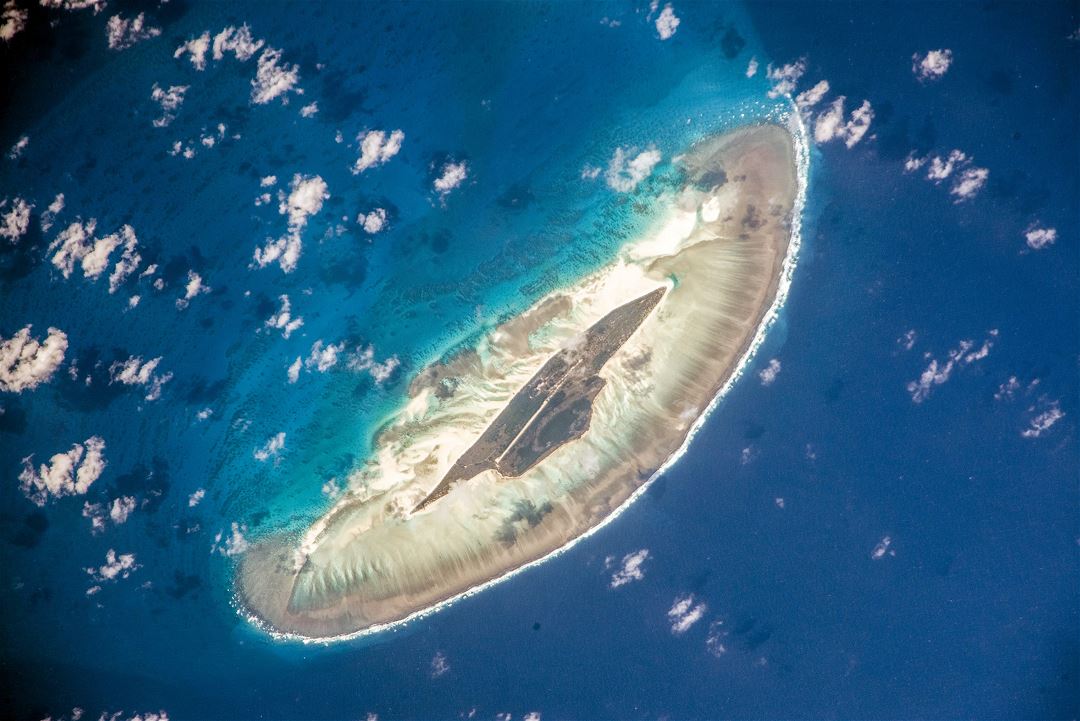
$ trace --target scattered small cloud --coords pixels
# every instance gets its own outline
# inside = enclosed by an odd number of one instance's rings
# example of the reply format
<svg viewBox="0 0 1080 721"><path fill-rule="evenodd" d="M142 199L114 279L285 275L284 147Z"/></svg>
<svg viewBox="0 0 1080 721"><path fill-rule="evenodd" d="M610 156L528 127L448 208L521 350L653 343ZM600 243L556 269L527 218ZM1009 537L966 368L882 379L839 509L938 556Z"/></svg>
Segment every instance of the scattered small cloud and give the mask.
<svg viewBox="0 0 1080 721"><path fill-rule="evenodd" d="M84 569L94 582L100 583L107 582L113 582L119 579L125 579L141 567L136 561L134 553L117 554L115 550L110 548L107 552L105 563L98 567L91 567ZM89 591L87 595L92 595L93 592Z"/></svg>
<svg viewBox="0 0 1080 721"><path fill-rule="evenodd" d="M874 117L874 112L869 100L864 100L862 104L851 112L848 120L844 121L844 105L846 98L840 95L825 110L818 114L814 126L814 138L817 143L822 144L835 140L842 140L849 149L853 147L861 141L867 132Z"/></svg>
<svg viewBox="0 0 1080 721"><path fill-rule="evenodd" d="M648 549L641 549L641 550L631 553L625 555L622 560L620 566L612 576L610 583L610 588L614 589L635 581L641 581L644 577L644 572L642 566L649 557L650 553Z"/></svg>
<svg viewBox="0 0 1080 721"><path fill-rule="evenodd" d="M211 547L211 553L217 553L226 557L235 557L247 551L250 546L244 535L247 531L247 526L233 521L230 525L230 531L227 536L224 531L220 531L215 535L214 542Z"/></svg>
<svg viewBox="0 0 1080 721"><path fill-rule="evenodd" d="M774 358L769 360L767 366L758 373L762 385L767 387L774 383L782 368L781 363L778 359Z"/></svg>
<svg viewBox="0 0 1080 721"><path fill-rule="evenodd" d="M390 378L396 369L400 366L400 362L396 355L390 357L380 363L375 361L374 346L368 345L364 347L359 347L348 356L346 363L348 369L355 372L367 372L377 384L381 384Z"/></svg>
<svg viewBox="0 0 1080 721"><path fill-rule="evenodd" d="M205 489L199 488L188 497L188 507L193 508L198 506L204 498L206 493Z"/></svg>
<svg viewBox="0 0 1080 721"><path fill-rule="evenodd" d="M759 63L755 55L749 61L745 74L747 78L751 78L756 75L759 67Z"/></svg>
<svg viewBox="0 0 1080 721"><path fill-rule="evenodd" d="M183 297L179 298L175 301L175 305L178 310L186 309L192 300L199 295L209 293L212 289L204 284L200 275L193 270L189 270L187 276L187 282L185 286L185 293Z"/></svg>
<svg viewBox="0 0 1080 721"><path fill-rule="evenodd" d="M314 117L318 113L319 109L317 101L301 107L300 114L302 118L309 118Z"/></svg>
<svg viewBox="0 0 1080 721"><path fill-rule="evenodd" d="M206 64L206 55L210 45L210 35L208 31L203 33L199 37L190 38L184 43L177 47L174 53L174 58L180 59L187 54L192 65L197 71L201 71L205 70Z"/></svg>
<svg viewBox="0 0 1080 721"><path fill-rule="evenodd" d="M988 180L989 171L985 168L974 166L972 157L955 148L946 156L930 155L919 157L912 153L905 159L904 169L908 174L927 167L927 179L936 185L940 185L946 180L952 178L950 194L956 198L954 202L959 203L975 197Z"/></svg>
<svg viewBox="0 0 1080 721"><path fill-rule="evenodd" d="M1037 223L1028 227L1024 234L1027 247L1033 250L1040 250L1049 246L1055 243L1057 239L1057 232L1055 228L1046 228Z"/></svg>
<svg viewBox="0 0 1080 721"><path fill-rule="evenodd" d="M796 105L800 110L805 111L818 104L830 90L830 86L828 80L821 80L811 88L798 94L795 99Z"/></svg>
<svg viewBox="0 0 1080 721"><path fill-rule="evenodd" d="M0 338L0 391L16 393L33 389L40 385L49 381L63 361L68 345L67 335L62 331L53 327L48 328L45 339L41 341L31 336L32 326L28 324L8 339Z"/></svg>
<svg viewBox="0 0 1080 721"><path fill-rule="evenodd" d="M706 640L706 647L710 654L716 657L722 656L728 652L727 644L730 633L722 619L718 619L710 623Z"/></svg>
<svg viewBox="0 0 1080 721"><path fill-rule="evenodd" d="M30 215L33 205L26 202L22 197L15 197L8 207L8 198L0 202L0 211L4 211L0 216L0 236L5 238L14 245L29 229Z"/></svg>
<svg viewBox="0 0 1080 721"><path fill-rule="evenodd" d="M129 48L142 41L156 37L161 34L161 29L147 24L144 13L140 12L136 17L128 19L119 14L110 17L107 23L106 30L108 46L111 50L123 50Z"/></svg>
<svg viewBox="0 0 1080 721"><path fill-rule="evenodd" d="M605 172L605 181L610 188L616 192L627 193L633 192L641 182L651 175L652 171L662 160L662 153L652 145L646 149L638 152L636 148L627 149L620 147L616 148Z"/></svg>
<svg viewBox="0 0 1080 721"><path fill-rule="evenodd" d="M667 613L668 620L673 634L680 635L686 632L703 617L707 609L706 603L697 602L693 594L688 594L677 598Z"/></svg>
<svg viewBox="0 0 1080 721"><path fill-rule="evenodd" d="M295 270L302 248L301 235L311 216L318 213L322 209L324 201L330 198L326 182L318 175L307 176L295 173L290 186L290 192L286 195L283 190L278 190L279 206L279 213L288 216L288 230L286 234L276 239L269 239L263 247L255 249L254 260L257 266L261 268L276 261L284 272L289 273Z"/></svg>
<svg viewBox="0 0 1080 721"><path fill-rule="evenodd" d="M987 357L998 335L998 331L993 328L978 349L972 340L961 340L956 348L949 351L941 362L927 353L923 357L929 360L929 364L917 380L910 381L906 387L914 403L921 403L929 397L933 388L948 381L955 370L968 366Z"/></svg>
<svg viewBox="0 0 1080 721"><path fill-rule="evenodd" d="M267 48L259 55L256 75L251 82L251 103L259 105L268 103L275 99L280 98L283 105L288 103L288 93L303 94L303 89L298 87L299 77L299 70L298 65L281 62L283 52L274 48Z"/></svg>
<svg viewBox="0 0 1080 721"><path fill-rule="evenodd" d="M96 503L84 502L82 513L83 517L88 518L91 522L92 533L97 534L103 532L110 521L115 525L120 525L126 522L136 506L135 498L131 496L123 496L115 499L110 503Z"/></svg>
<svg viewBox="0 0 1080 721"><path fill-rule="evenodd" d="M152 88L151 99L161 107L161 115L152 121L154 126L159 128L168 126L175 118L178 111L184 101L186 93L190 86L182 85L171 85L166 91L155 82Z"/></svg>
<svg viewBox="0 0 1080 721"><path fill-rule="evenodd" d="M914 346L917 339L917 333L914 329L910 329L897 339L897 345L906 351L910 351Z"/></svg>
<svg viewBox="0 0 1080 721"><path fill-rule="evenodd" d="M269 438L263 446L254 450L253 455L257 461L264 462L272 458L276 460L281 452L284 448L286 436L286 432L280 432Z"/></svg>
<svg viewBox="0 0 1080 721"><path fill-rule="evenodd" d="M266 320L264 324L264 328L277 329L282 330L282 336L287 339L294 331L303 326L304 321L302 317L293 317L291 313L291 304L288 295L282 295L278 297L281 305L279 311Z"/></svg>
<svg viewBox="0 0 1080 721"><path fill-rule="evenodd" d="M1050 400L1044 397L1039 399L1038 403L1028 408L1028 412L1031 416L1027 427L1019 434L1024 438L1032 439L1040 437L1065 416L1058 400Z"/></svg>
<svg viewBox="0 0 1080 721"><path fill-rule="evenodd" d="M35 505L42 507L52 498L86 494L92 484L99 478L107 463L104 457L105 443L101 437L92 436L82 443L75 443L69 451L53 455L47 463L35 468L32 454L22 459L23 468L18 477L21 491Z"/></svg>
<svg viewBox="0 0 1080 721"><path fill-rule="evenodd" d="M145 401L153 401L160 398L162 386L171 380L173 376L172 372L161 374L155 372L163 357L158 357L144 362L141 356L131 356L125 361L115 361L109 366L110 384L119 383L130 386L141 386L147 389Z"/></svg>
<svg viewBox="0 0 1080 721"><path fill-rule="evenodd" d="M464 161L457 162L451 161L447 161L442 167L439 175L433 182L433 188L439 195L441 199L445 201L446 196L453 190L460 186L468 178L468 164Z"/></svg>
<svg viewBox="0 0 1080 721"><path fill-rule="evenodd" d="M930 50L924 54L915 53L912 57L912 71L921 82L933 81L941 78L949 69L953 60L952 50L947 49Z"/></svg>
<svg viewBox="0 0 1080 721"><path fill-rule="evenodd" d="M430 664L432 678L438 678L444 675L450 671L450 666L445 655L439 650L433 657Z"/></svg>
<svg viewBox="0 0 1080 721"><path fill-rule="evenodd" d="M660 39L663 40L668 40L676 33L681 21L675 14L672 5L668 2L655 20L655 26Z"/></svg>
<svg viewBox="0 0 1080 721"><path fill-rule="evenodd" d="M387 222L387 211L382 208L376 208L365 214L362 213L357 216L357 223L361 225L365 232L372 234L380 233L385 227Z"/></svg>
<svg viewBox="0 0 1080 721"><path fill-rule="evenodd" d="M357 137L360 147L361 154L352 167L352 174L359 174L371 168L384 164L399 153L405 136L403 130L397 129L388 133L383 130L372 130L360 133Z"/></svg>
<svg viewBox="0 0 1080 721"><path fill-rule="evenodd" d="M254 40L250 27L245 23L238 28L231 26L226 27L213 38L213 59L217 61L222 60L226 53L232 53L238 61L245 62L252 58L266 43L262 40Z"/></svg>
<svg viewBox="0 0 1080 721"><path fill-rule="evenodd" d="M28 11L17 6L14 0L7 0L3 6L2 13L0 13L0 40L8 43L20 32L25 29L28 16Z"/></svg>
<svg viewBox="0 0 1080 721"><path fill-rule="evenodd" d="M801 58L793 62L775 67L771 64L767 65L766 77L773 84L768 93L769 98L776 98L786 95L790 95L795 89L799 80L806 71L806 58Z"/></svg>
<svg viewBox="0 0 1080 721"><path fill-rule="evenodd" d="M30 139L28 135L22 135L13 145L9 150L7 157L12 160L17 160L29 145Z"/></svg>

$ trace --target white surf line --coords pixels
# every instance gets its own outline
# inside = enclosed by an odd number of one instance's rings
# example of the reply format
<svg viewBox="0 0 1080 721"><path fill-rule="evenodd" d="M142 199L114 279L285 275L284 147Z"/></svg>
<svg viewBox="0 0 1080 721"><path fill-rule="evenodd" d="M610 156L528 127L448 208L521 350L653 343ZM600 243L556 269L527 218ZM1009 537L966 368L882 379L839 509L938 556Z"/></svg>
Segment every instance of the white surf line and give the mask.
<svg viewBox="0 0 1080 721"><path fill-rule="evenodd" d="M238 594L233 593L233 605L250 624L271 636L276 641L327 645L356 639L396 629L429 616L567 552L611 523L647 491L651 484L686 453L694 437L734 385L744 374L786 303L798 260L810 167L810 147L804 121L789 94L790 110L771 113L766 118L783 123L792 135L796 150L797 190L792 213L792 225L787 254L782 264L777 291L772 304L764 316L747 350L728 379L690 429L683 443L654 474L610 514L584 533L544 556L507 572L429 607L415 612L400 620L372 626L346 634L326 637L308 637L277 630L253 614L245 612Z"/></svg>

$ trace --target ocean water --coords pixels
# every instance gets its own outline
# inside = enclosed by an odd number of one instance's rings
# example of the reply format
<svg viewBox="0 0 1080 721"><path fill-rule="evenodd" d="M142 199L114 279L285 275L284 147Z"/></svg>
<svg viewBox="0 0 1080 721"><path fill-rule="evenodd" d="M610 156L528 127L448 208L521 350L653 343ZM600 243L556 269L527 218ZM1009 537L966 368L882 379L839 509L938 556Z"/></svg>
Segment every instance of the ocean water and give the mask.
<svg viewBox="0 0 1080 721"><path fill-rule="evenodd" d="M166 710L170 718L449 718L539 712L544 718L873 717L1075 718L1078 708L1077 522L1078 180L1077 4L677 3L677 34L661 42L646 3L198 4L174 1L161 7L119 3L101 13L34 10L29 31L6 52L0 148L30 136L21 158L0 160L0 198L24 197L36 204L29 234L0 251L0 336L57 326L70 338L65 364L48 385L0 397L0 527L4 613L0 702L10 718ZM404 398L411 373L605 260L660 217L672 157L700 137L773 116L789 102L768 97L764 67L807 57L801 89L827 78L834 94L874 104L871 136L849 149L837 141L814 148L800 262L786 307L749 370L708 420L686 454L618 519L565 554L430 616L383 633L328 646L277 642L248 623L232 604L232 558L220 552L234 522L249 539L273 529L306 527L329 503L322 489L362 461L383 417ZM48 263L47 244L75 218L96 218L100 236L130 223L155 274L108 293L107 279L64 278ZM188 38L242 23L298 67L303 94L257 106L248 101L256 60L211 60L201 73L172 51ZM59 498L39 510L17 488L24 456L39 463L94 434L105 439L108 466L86 497ZM330 198L308 222L296 271L250 267L255 248L286 231L276 200L255 206L257 196L283 188L296 173L324 178ZM945 154L958 147L991 172L982 194L964 204L903 166L909 152ZM321 339L401 361L386 382L339 366L288 382L286 368ZM605 167L616 147L660 149L665 162L629 196L580 177L584 166ZM990 352L914 403L906 385L965 339L994 341ZM152 402L141 388L109 384L108 364L136 354L174 374ZM163 33L118 53L105 47L105 16L144 10ZM402 129L402 151L384 165L353 176L360 132ZM134 496L129 520L93 535L82 504ZM955 65L936 84L912 77L911 53L949 46ZM108 549L135 554L139 569L87 596ZM190 86L173 122L154 128L153 84ZM643 579L612 590L609 561L648 548ZM289 337L262 327L285 293L304 324ZM704 606L700 622L675 635L667 611L687 593ZM467 181L441 199L431 184L447 160L467 162ZM1065 417L1037 438L1022 437L1037 408L1056 400ZM1024 232L1035 221L1057 229L1058 242L1036 253L1025 248ZM388 229L368 236L354 218L379 206L388 210ZM62 191L66 206L48 233L40 230L40 212ZM176 308L191 269L212 289ZM278 432L287 436L278 458L259 463L252 454ZM783 369L768 387L755 374L775 358ZM1022 385L1011 401L994 398L1011 376ZM194 158L168 155L177 139Z"/></svg>

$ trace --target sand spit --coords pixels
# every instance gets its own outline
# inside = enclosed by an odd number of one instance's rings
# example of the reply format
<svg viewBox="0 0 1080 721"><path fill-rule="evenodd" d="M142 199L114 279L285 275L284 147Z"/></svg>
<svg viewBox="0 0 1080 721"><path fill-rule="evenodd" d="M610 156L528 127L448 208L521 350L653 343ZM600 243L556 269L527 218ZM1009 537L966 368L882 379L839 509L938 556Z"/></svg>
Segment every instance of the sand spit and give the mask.
<svg viewBox="0 0 1080 721"><path fill-rule="evenodd" d="M680 159L686 180L661 228L626 247L614 263L539 302L480 341L474 350L422 371L410 388L410 398L379 436L369 461L352 475L349 492L302 537L269 538L255 544L241 563L238 579L239 602L258 623L279 634L310 639L332 639L391 624L416 615L547 556L596 527L626 503L682 447L698 421L732 377L760 335L785 276L800 185L796 138L780 125L758 125L701 141ZM490 468L416 510L512 399L547 362L613 309L660 288L667 288L657 306L599 372L605 382L594 400L588 429L516 478L506 478Z"/></svg>

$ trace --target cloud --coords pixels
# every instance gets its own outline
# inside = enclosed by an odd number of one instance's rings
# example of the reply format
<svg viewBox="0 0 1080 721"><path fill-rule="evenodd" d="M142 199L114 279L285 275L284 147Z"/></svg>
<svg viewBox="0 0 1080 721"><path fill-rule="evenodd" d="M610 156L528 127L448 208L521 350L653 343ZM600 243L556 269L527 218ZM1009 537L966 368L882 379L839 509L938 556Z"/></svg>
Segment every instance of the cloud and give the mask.
<svg viewBox="0 0 1080 721"><path fill-rule="evenodd" d="M182 58L185 54L189 55L189 59L191 63L197 71L203 71L206 66L206 54L210 45L210 35L208 31L197 37L188 39L185 43L181 44L174 52L174 58Z"/></svg>
<svg viewBox="0 0 1080 721"><path fill-rule="evenodd" d="M443 199L453 190L461 185L468 176L468 164L464 161L458 162L448 161L443 165L440 175L434 180L433 185L434 190L439 193L440 197Z"/></svg>
<svg viewBox="0 0 1080 721"><path fill-rule="evenodd" d="M137 238L133 229L130 225L124 225L119 231L124 243L123 255L116 264L112 273L109 278L109 293L113 294L138 267L142 260L137 250Z"/></svg>
<svg viewBox="0 0 1080 721"><path fill-rule="evenodd" d="M989 172L987 168L968 168L963 170L959 177L950 190L950 194L957 197L956 203L965 201L975 197L985 184L988 178Z"/></svg>
<svg viewBox="0 0 1080 721"><path fill-rule="evenodd" d="M724 655L727 651L726 641L730 632L725 628L723 620L717 619L710 624L706 640L706 649L713 655L717 657Z"/></svg>
<svg viewBox="0 0 1080 721"><path fill-rule="evenodd" d="M205 496L205 489L199 488L190 495L188 499L188 507L193 508L198 506Z"/></svg>
<svg viewBox="0 0 1080 721"><path fill-rule="evenodd" d="M839 96L828 107L817 116L814 128L815 141L821 144L837 139L843 140L847 148L852 148L863 139L874 117L872 106L868 100L864 100L861 106L852 111L848 121L844 122L844 108L845 96Z"/></svg>
<svg viewBox="0 0 1080 721"><path fill-rule="evenodd" d="M634 581L641 581L644 577L644 573L642 567L645 561L649 558L650 553L647 548L625 555L622 560L620 568L612 575L610 583L610 588L614 589L622 586Z"/></svg>
<svg viewBox="0 0 1080 721"><path fill-rule="evenodd" d="M280 50L273 48L268 48L259 55L256 75L251 82L252 89L250 99L253 104L266 104L277 98L281 98L283 104L288 104L288 92L303 94L303 89L298 87L299 77L299 65L284 63L279 64L282 54Z"/></svg>
<svg viewBox="0 0 1080 721"><path fill-rule="evenodd" d="M583 168L580 176L582 180L595 180L604 170L600 167L586 164Z"/></svg>
<svg viewBox="0 0 1080 721"><path fill-rule="evenodd" d="M308 222L310 216L316 214L321 210L324 201L330 197L325 181L319 175L309 176L295 174L291 183L288 196L279 189L279 213L288 216L288 233L276 239L269 239L263 247L256 250L254 254L255 263L261 268L276 261L285 273L292 272L296 267L302 248L301 234Z"/></svg>
<svg viewBox="0 0 1080 721"><path fill-rule="evenodd" d="M58 9L68 11L77 11L91 8L96 16L105 6L108 0L39 0L41 6L47 8Z"/></svg>
<svg viewBox="0 0 1080 721"><path fill-rule="evenodd" d="M387 213L385 209L381 208L376 208L365 214L358 214L357 221L367 233L372 234L378 233L384 229L387 222Z"/></svg>
<svg viewBox="0 0 1080 721"><path fill-rule="evenodd" d="M96 503L84 502L82 513L83 517L87 518L91 521L92 533L97 534L104 531L109 520L115 525L120 525L126 522L130 515L135 509L135 498L131 496L123 496L115 499L110 503Z"/></svg>
<svg viewBox="0 0 1080 721"><path fill-rule="evenodd" d="M891 556L896 556L895 551L889 551L893 539L889 535L885 535L875 546L872 550L870 556L874 560L880 560L887 554Z"/></svg>
<svg viewBox="0 0 1080 721"><path fill-rule="evenodd" d="M211 292L211 288L203 284L201 276L192 270L189 270L187 276L187 282L185 286L185 293L183 297L179 298L175 301L175 305L178 310L182 310L188 307L192 299L201 294L206 294Z"/></svg>
<svg viewBox="0 0 1080 721"><path fill-rule="evenodd" d="M47 463L35 468L33 462L33 454L22 459L23 468L19 475L20 489L29 500L39 507L45 506L49 499L75 495L85 495L93 483L99 478L107 463L104 457L105 443L101 437L92 436L82 443L75 443L69 451L53 455Z"/></svg>
<svg viewBox="0 0 1080 721"><path fill-rule="evenodd" d="M1019 434L1024 438L1038 438L1066 415L1060 408L1060 402L1056 400L1049 401L1044 397L1039 399L1039 404L1028 408L1028 412L1035 414L1030 418L1028 427Z"/></svg>
<svg viewBox="0 0 1080 721"><path fill-rule="evenodd" d="M289 384L293 384L298 381L300 372L302 368L303 360L299 355L294 362L287 368L287 376Z"/></svg>
<svg viewBox="0 0 1080 721"><path fill-rule="evenodd" d="M672 633L679 636L684 633L702 618L707 608L705 602L697 603L693 594L687 594L676 599L667 614Z"/></svg>
<svg viewBox="0 0 1080 721"><path fill-rule="evenodd" d="M962 368L987 357L999 332L995 329L990 331L980 347L976 349L973 340L961 340L955 349L948 351L944 360L940 361L929 354L924 356L931 360L919 378L908 383L906 387L914 403L921 403L929 397L934 386L941 385L948 381L955 370Z"/></svg>
<svg viewBox="0 0 1080 721"><path fill-rule="evenodd" d="M932 81L941 78L948 70L951 65L953 57L952 51L948 49L930 50L923 55L916 53L912 55L912 71L921 82Z"/></svg>
<svg viewBox="0 0 1080 721"><path fill-rule="evenodd" d="M233 557L241 554L245 552L249 549L250 545L244 536L247 529L246 525L235 522L230 523L230 534L225 537L224 532L220 531L215 535L214 543L211 548L211 553L217 552L226 557Z"/></svg>
<svg viewBox="0 0 1080 721"><path fill-rule="evenodd" d="M766 368L758 373L762 385L767 387L774 383L781 370L781 363L778 359L774 358L769 360Z"/></svg>
<svg viewBox="0 0 1080 721"><path fill-rule="evenodd" d="M48 382L63 361L68 345L67 335L62 331L53 327L48 328L46 338L40 342L31 336L32 325L28 325L18 331L9 339L0 338L0 391L17 393L34 388L43 383Z"/></svg>
<svg viewBox="0 0 1080 721"><path fill-rule="evenodd" d="M29 227L30 213L33 206L20 197L15 197L10 206L0 217L0 236L5 238L14 245L27 231ZM0 210L7 208L8 200L4 199L0 204Z"/></svg>
<svg viewBox="0 0 1080 721"><path fill-rule="evenodd" d="M106 28L108 47L113 50L123 50L129 48L142 41L156 37L161 34L161 29L147 25L145 19L145 14L141 12L132 19L124 19L120 13L109 18Z"/></svg>
<svg viewBox="0 0 1080 721"><path fill-rule="evenodd" d="M319 110L317 101L316 101L302 107L300 111L300 115L305 118L310 118L316 115Z"/></svg>
<svg viewBox="0 0 1080 721"><path fill-rule="evenodd" d="M115 249L123 245L124 251L109 279L110 293L114 292L119 286L139 265L141 258L136 251L137 241L134 230L127 224L117 232L100 238L93 238L96 228L96 220L91 219L87 222L75 221L59 233L49 246L48 252L56 251L50 261L61 272L65 279L70 277L76 262L80 263L84 277L94 281L106 270L111 255Z"/></svg>
<svg viewBox="0 0 1080 721"><path fill-rule="evenodd" d="M183 103L185 95L190 86L172 85L165 91L155 82L152 88L151 99L161 106L162 115L152 121L154 127L167 127L175 118L177 112Z"/></svg>
<svg viewBox="0 0 1080 721"><path fill-rule="evenodd" d="M651 145L649 148L635 154L636 148L625 149L621 147L616 148L605 172L605 180L608 186L617 192L626 193L633 192L639 184L649 176L662 158L660 151Z"/></svg>
<svg viewBox="0 0 1080 721"><path fill-rule="evenodd" d="M1039 250L1053 244L1057 238L1057 229L1040 227L1039 223L1035 223L1028 227L1024 234L1026 243L1028 247L1034 250Z"/></svg>
<svg viewBox="0 0 1080 721"><path fill-rule="evenodd" d="M911 173L926 167L927 171L926 178L936 185L940 185L946 180L953 179L949 193L957 199L953 202L960 203L975 197L985 184L988 178L989 172L986 168L974 167L972 158L958 149L954 149L946 156L930 155L919 157L911 152L905 161L904 168L905 172Z"/></svg>
<svg viewBox="0 0 1080 721"><path fill-rule="evenodd" d="M239 28L228 26L215 36L213 42L213 57L215 61L223 59L225 54L231 52L238 61L245 62L255 55L264 45L264 40L254 40L249 26L245 23Z"/></svg>
<svg viewBox="0 0 1080 721"><path fill-rule="evenodd" d="M433 656L430 666L432 678L438 678L446 674L450 670L450 666L445 655L440 651Z"/></svg>
<svg viewBox="0 0 1080 721"><path fill-rule="evenodd" d="M377 384L381 384L387 380L399 366L400 362L396 355L388 358L381 363L374 361L374 347L369 345L363 348L358 348L347 358L347 368L352 371L363 372L368 372Z"/></svg>
<svg viewBox="0 0 1080 721"><path fill-rule="evenodd" d="M264 327L276 329L280 329L284 338L289 338L292 333L303 325L303 318L298 316L293 318L291 314L291 304L288 295L280 295L279 299L281 306L280 310L265 321Z"/></svg>
<svg viewBox="0 0 1080 721"><path fill-rule="evenodd" d="M136 385L148 388L145 400L150 401L157 400L160 396L162 386L173 378L173 373L169 372L162 375L155 372L162 359L160 356L151 360L143 362L141 356L132 356L124 361L115 361L109 366L110 384L117 382L127 386Z"/></svg>
<svg viewBox="0 0 1080 721"><path fill-rule="evenodd" d="M85 569L88 575L96 582L114 581L122 578L126 579L133 572L142 567L136 563L136 558L134 554L117 554L114 549L108 549L106 556L106 562L101 566L96 568L92 567Z"/></svg>
<svg viewBox="0 0 1080 721"><path fill-rule="evenodd" d="M769 98L775 98L789 94L794 91L799 80L806 71L806 58L801 58L793 62L778 67L768 64L766 76L773 86L768 92Z"/></svg>
<svg viewBox="0 0 1080 721"><path fill-rule="evenodd" d="M749 61L745 73L746 77L750 78L754 77L757 73L759 66L756 56L753 56Z"/></svg>
<svg viewBox="0 0 1080 721"><path fill-rule="evenodd" d="M52 226L57 215L62 212L65 206L65 195L62 193L58 193L48 207L46 211L42 214L40 219L42 231L48 231Z"/></svg>
<svg viewBox="0 0 1080 721"><path fill-rule="evenodd" d="M536 711L532 711L525 714L522 721L541 721L541 714Z"/></svg>
<svg viewBox="0 0 1080 721"><path fill-rule="evenodd" d="M8 153L8 158L12 160L17 160L28 146L30 141L29 136L23 134L10 149ZM2 28L0 28L0 32L2 32Z"/></svg>
<svg viewBox="0 0 1080 721"><path fill-rule="evenodd" d="M913 348L917 338L917 332L913 329L907 330L902 337L897 338L897 344L906 351L909 351Z"/></svg>
<svg viewBox="0 0 1080 721"><path fill-rule="evenodd" d="M811 88L797 95L795 101L800 110L807 110L820 102L829 91L830 86L827 80L822 80Z"/></svg>
<svg viewBox="0 0 1080 721"><path fill-rule="evenodd" d="M667 3L657 18L654 25L661 40L668 40L675 34L681 21L675 14L671 4Z"/></svg>
<svg viewBox="0 0 1080 721"><path fill-rule="evenodd" d="M271 458L277 458L285 444L286 432L280 432L269 438L263 446L254 450L253 455L256 460L263 462Z"/></svg>
<svg viewBox="0 0 1080 721"><path fill-rule="evenodd" d="M338 361L338 356L345 346L343 342L336 345L332 344L324 344L322 340L317 340L312 346L309 357L305 361L304 366L309 370L313 369L321 373L325 372L336 365Z"/></svg>
<svg viewBox="0 0 1080 721"><path fill-rule="evenodd" d="M17 6L14 0L8 0L4 3L2 13L0 13L0 39L6 42L10 42L14 37L26 27L26 22L28 18L28 11Z"/></svg>

